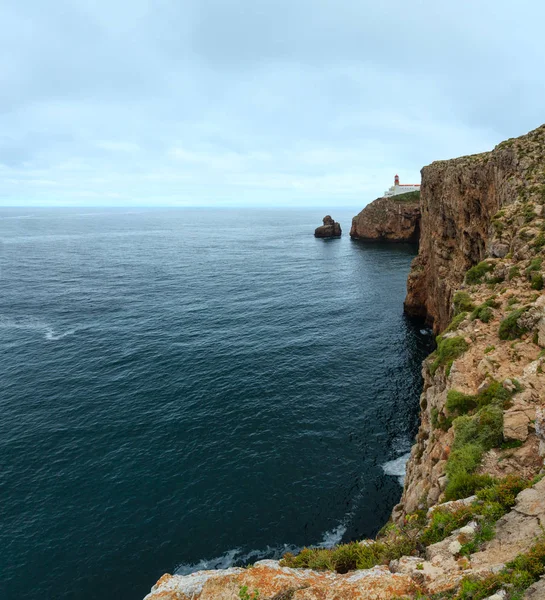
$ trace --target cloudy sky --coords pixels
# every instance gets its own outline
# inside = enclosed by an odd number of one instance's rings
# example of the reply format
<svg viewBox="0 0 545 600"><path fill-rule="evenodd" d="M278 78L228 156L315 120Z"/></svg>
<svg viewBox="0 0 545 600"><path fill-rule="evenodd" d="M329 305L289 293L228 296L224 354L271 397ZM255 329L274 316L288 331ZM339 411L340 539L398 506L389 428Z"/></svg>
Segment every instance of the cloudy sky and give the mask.
<svg viewBox="0 0 545 600"><path fill-rule="evenodd" d="M490 149L501 140L527 132L545 121L544 36L545 4L539 0L460 0L445 2L434 0L192 0L3 0L0 6L0 78L0 203L4 205L258 205L361 206L385 191L397 171L404 183L419 181L419 169L432 161Z"/></svg>

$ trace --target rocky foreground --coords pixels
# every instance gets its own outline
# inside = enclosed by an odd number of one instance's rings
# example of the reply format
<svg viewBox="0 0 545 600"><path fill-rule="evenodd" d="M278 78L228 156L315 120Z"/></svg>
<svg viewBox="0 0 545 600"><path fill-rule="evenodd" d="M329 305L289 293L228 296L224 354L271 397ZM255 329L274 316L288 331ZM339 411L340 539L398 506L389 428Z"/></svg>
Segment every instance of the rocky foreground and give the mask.
<svg viewBox="0 0 545 600"><path fill-rule="evenodd" d="M545 300L543 275L545 255L545 125L527 135L504 142L489 153L434 163L422 170L420 249L409 276L406 311L427 319L437 333L437 348L423 364L424 387L420 402L421 424L409 461L403 495L391 519L376 538L327 549L305 549L295 556L286 555L282 561L262 561L249 568L199 572L185 577L164 575L147 599L340 600L348 599L385 600L545 600L545 483L543 466L545 454Z"/></svg>
<svg viewBox="0 0 545 600"><path fill-rule="evenodd" d="M420 235L420 221L421 217L420 206L420 192L410 192L391 197L378 198L366 206L358 215L353 218L350 233L351 238L371 242L403 242L418 243Z"/></svg>

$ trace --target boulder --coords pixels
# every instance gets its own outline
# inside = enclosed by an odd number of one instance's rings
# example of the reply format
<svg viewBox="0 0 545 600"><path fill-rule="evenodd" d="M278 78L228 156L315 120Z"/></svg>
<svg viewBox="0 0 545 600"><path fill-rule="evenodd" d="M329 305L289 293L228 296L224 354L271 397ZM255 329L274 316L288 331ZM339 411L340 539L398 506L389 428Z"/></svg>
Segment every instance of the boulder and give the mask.
<svg viewBox="0 0 545 600"><path fill-rule="evenodd" d="M331 216L328 215L323 218L323 225L316 228L314 235L319 238L340 237L342 233L341 229L340 224L334 221Z"/></svg>

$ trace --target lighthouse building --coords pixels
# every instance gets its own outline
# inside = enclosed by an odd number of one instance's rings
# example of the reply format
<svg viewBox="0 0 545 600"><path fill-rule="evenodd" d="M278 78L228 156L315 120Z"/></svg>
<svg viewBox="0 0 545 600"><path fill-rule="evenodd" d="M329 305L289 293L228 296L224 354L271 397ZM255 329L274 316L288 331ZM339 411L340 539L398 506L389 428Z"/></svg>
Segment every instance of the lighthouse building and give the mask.
<svg viewBox="0 0 545 600"><path fill-rule="evenodd" d="M395 175L394 181L394 185L389 188L384 194L384 197L390 197L414 191L420 191L420 184L400 184L399 176Z"/></svg>

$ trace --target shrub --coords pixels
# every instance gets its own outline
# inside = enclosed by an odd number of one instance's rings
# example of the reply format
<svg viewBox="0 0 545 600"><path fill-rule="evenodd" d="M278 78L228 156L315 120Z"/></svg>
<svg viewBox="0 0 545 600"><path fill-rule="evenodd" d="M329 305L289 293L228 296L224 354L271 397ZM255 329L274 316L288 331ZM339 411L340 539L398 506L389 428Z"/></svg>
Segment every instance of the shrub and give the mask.
<svg viewBox="0 0 545 600"><path fill-rule="evenodd" d="M532 272L540 270L542 265L542 258L538 257L536 257L531 261L525 272L528 278L530 278Z"/></svg>
<svg viewBox="0 0 545 600"><path fill-rule="evenodd" d="M475 307L470 296L467 292L459 291L454 294L453 300L454 314L456 315L462 312L468 312L472 311Z"/></svg>
<svg viewBox="0 0 545 600"><path fill-rule="evenodd" d="M478 319L487 324L493 317L493 312L491 308L485 304L481 304L479 307L475 308L471 314L471 320Z"/></svg>
<svg viewBox="0 0 545 600"><path fill-rule="evenodd" d="M503 411L500 407L493 405L489 405L479 410L473 418L476 422L477 432L477 441L483 448L486 451L498 446L503 442Z"/></svg>
<svg viewBox="0 0 545 600"><path fill-rule="evenodd" d="M494 296L489 297L484 303L485 306L493 308L499 308L500 304L497 300L497 295L492 295Z"/></svg>
<svg viewBox="0 0 545 600"><path fill-rule="evenodd" d="M501 321L499 329L499 337L503 340L514 340L521 337L525 333L527 333L528 329L518 325L518 319L526 312L527 308L523 307L512 312L504 319Z"/></svg>
<svg viewBox="0 0 545 600"><path fill-rule="evenodd" d="M449 477L450 478L457 476L455 475L472 473L479 465L481 461L483 453L483 446L477 443L467 443L457 449L452 451L449 457L446 468L446 472Z"/></svg>
<svg viewBox="0 0 545 600"><path fill-rule="evenodd" d="M450 500L470 496L477 490L490 485L493 481L489 476L475 475L474 472L481 462L483 454L488 450L501 444L503 437L503 410L495 404L484 405L474 416L464 415L459 417L454 420L455 437L451 452L446 464L446 472L449 478L445 493L446 500Z"/></svg>
<svg viewBox="0 0 545 600"><path fill-rule="evenodd" d="M493 220L492 221L492 225L497 235L501 237L503 232L505 228L505 224L500 220L495 219Z"/></svg>
<svg viewBox="0 0 545 600"><path fill-rule="evenodd" d="M480 500L488 502L498 503L505 512L514 505L518 494L529 486L532 482L514 475L509 475L504 479L499 481L493 486L487 489L480 491L477 495Z"/></svg>
<svg viewBox="0 0 545 600"><path fill-rule="evenodd" d="M502 408L506 408L513 394L504 388L500 382L494 380L490 382L489 387L481 392L477 396L477 403L480 408L490 404L494 404Z"/></svg>
<svg viewBox="0 0 545 600"><path fill-rule="evenodd" d="M445 492L445 500L454 500L468 497L473 495L479 490L490 486L495 481L489 475L480 475L465 473L458 473L449 479Z"/></svg>
<svg viewBox="0 0 545 600"><path fill-rule="evenodd" d="M545 235L542 231L534 240L532 244L533 247L539 250L540 249L544 246L545 246Z"/></svg>
<svg viewBox="0 0 545 600"><path fill-rule="evenodd" d="M535 290L542 290L543 288L543 276L540 272L535 272L531 274L531 288Z"/></svg>
<svg viewBox="0 0 545 600"><path fill-rule="evenodd" d="M446 328L443 333L451 332L452 331L456 331L463 320L467 317L468 314L469 313L465 311L460 313L452 319L451 323Z"/></svg>
<svg viewBox="0 0 545 600"><path fill-rule="evenodd" d="M467 395L455 390L450 390L447 395L446 407L449 412L453 413L457 413L460 415L464 414L476 408L477 406L476 397L472 395Z"/></svg>
<svg viewBox="0 0 545 600"><path fill-rule="evenodd" d="M539 579L545 571L545 541L540 540L527 552L518 556L515 560L507 564L503 570L498 573L488 575L480 580L473 576L462 579L458 592L453 596L447 596L457 600L483 600L503 588L509 590L508 597L512 600L521 600L526 589Z"/></svg>
<svg viewBox="0 0 545 600"><path fill-rule="evenodd" d="M466 274L466 283L471 284L476 284L481 283L486 274L492 271L494 267L494 264L484 261L482 261L476 265L468 270Z"/></svg>
<svg viewBox="0 0 545 600"><path fill-rule="evenodd" d="M495 534L494 525L497 519L494 514L480 522L476 533L472 540L462 545L462 546L459 552L462 555L468 556L479 550L482 544L493 539Z"/></svg>
<svg viewBox="0 0 545 600"><path fill-rule="evenodd" d="M524 218L526 223L528 223L532 221L535 217L535 213L534 208L532 205L529 204L524 207L523 212Z"/></svg>
<svg viewBox="0 0 545 600"><path fill-rule="evenodd" d="M490 345L486 347L484 351L484 354L487 354L495 350L495 346L494 345Z"/></svg>
<svg viewBox="0 0 545 600"><path fill-rule="evenodd" d="M435 353L435 359L430 366L430 372L433 376L438 368L445 365L447 374L450 372L450 368L453 362L467 350L468 344L463 337L459 336L449 338L440 338Z"/></svg>
<svg viewBox="0 0 545 600"><path fill-rule="evenodd" d="M421 536L420 540L425 546L436 543L446 538L455 530L461 527L467 523L473 518L474 512L471 506L464 506L453 511L447 507L435 509L428 525Z"/></svg>
<svg viewBox="0 0 545 600"><path fill-rule="evenodd" d="M416 547L416 533L410 535L410 527L405 529L393 526L387 528L387 537L379 539L366 545L361 545L355 542L340 545L330 549L318 548L305 548L296 556L286 552L281 561L280 565L295 568L308 568L316 570L330 570L342 573L358 569L367 569L379 564L386 564L390 561L413 553Z"/></svg>
<svg viewBox="0 0 545 600"><path fill-rule="evenodd" d="M260 596L259 590L255 589L253 593L248 592L248 586L244 585L242 585L239 589L239 598L242 600L259 600Z"/></svg>
<svg viewBox="0 0 545 600"><path fill-rule="evenodd" d="M509 273L509 280L511 280L515 278L520 276L520 270L518 266L514 266L510 268Z"/></svg>
<svg viewBox="0 0 545 600"><path fill-rule="evenodd" d="M491 285L499 283L502 283L505 279L506 278L502 275L495 275L497 276L493 276L487 279L487 283L491 284Z"/></svg>

